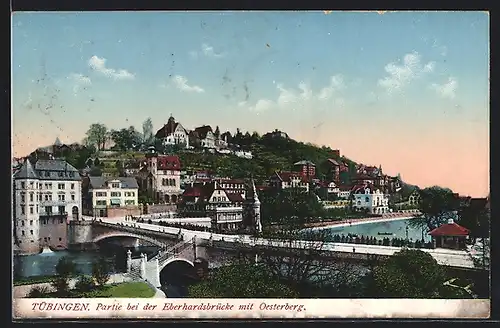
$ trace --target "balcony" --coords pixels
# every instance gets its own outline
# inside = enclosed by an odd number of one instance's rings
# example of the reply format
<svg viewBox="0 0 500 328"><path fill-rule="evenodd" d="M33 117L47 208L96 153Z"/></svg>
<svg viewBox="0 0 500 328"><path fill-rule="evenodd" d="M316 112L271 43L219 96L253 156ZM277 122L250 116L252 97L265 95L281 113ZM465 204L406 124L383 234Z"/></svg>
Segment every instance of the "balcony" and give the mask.
<svg viewBox="0 0 500 328"><path fill-rule="evenodd" d="M39 204L42 206L61 206L65 205L69 202L71 201L67 200L44 200L44 199L39 202Z"/></svg>

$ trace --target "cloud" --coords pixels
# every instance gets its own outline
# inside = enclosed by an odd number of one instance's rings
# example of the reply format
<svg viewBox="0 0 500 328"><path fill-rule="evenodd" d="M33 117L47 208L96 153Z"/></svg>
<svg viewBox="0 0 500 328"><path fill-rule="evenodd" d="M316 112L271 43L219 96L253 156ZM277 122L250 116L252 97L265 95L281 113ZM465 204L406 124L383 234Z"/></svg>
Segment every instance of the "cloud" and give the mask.
<svg viewBox="0 0 500 328"><path fill-rule="evenodd" d="M131 80L135 78L135 75L124 69L114 69L106 67L106 59L94 55L89 59L88 64L91 69L100 73L110 78L117 80Z"/></svg>
<svg viewBox="0 0 500 328"><path fill-rule="evenodd" d="M204 42L201 46L201 50L200 52L196 51L191 51L190 50L189 55L192 59L196 59L201 55L211 58L222 58L226 56L226 54L224 53L220 53L215 51L213 46L211 46L205 43Z"/></svg>
<svg viewBox="0 0 500 328"><path fill-rule="evenodd" d="M76 97L81 89L86 90L88 86L92 84L91 80L89 77L82 74L77 73L73 73L68 76L68 79L72 81L74 83L73 88L73 92Z"/></svg>
<svg viewBox="0 0 500 328"><path fill-rule="evenodd" d="M247 110L259 112L265 111L273 108L282 109L296 110L300 107L302 108L306 107L315 108L324 105L332 105L340 107L344 107L345 101L340 95L340 91L345 88L345 84L341 75L336 75L331 77L328 86L321 88L316 94L311 88L309 84L305 82L300 82L296 88L287 88L281 83L277 83L276 86L279 92L277 99L275 101L268 99L260 99L253 106L244 101L238 103L238 107L247 107Z"/></svg>
<svg viewBox="0 0 500 328"><path fill-rule="evenodd" d="M202 93L206 91L204 89L200 87L195 85L191 86L187 84L188 81L186 77L178 75L177 75L172 78L172 80L174 84L179 90L187 92L191 92Z"/></svg>
<svg viewBox="0 0 500 328"><path fill-rule="evenodd" d="M435 83L431 85L431 86L439 96L444 97L442 98L454 99L456 95L456 91L458 87L458 83L457 79L453 77L449 77L448 81L446 83L442 84L437 84Z"/></svg>
<svg viewBox="0 0 500 328"><path fill-rule="evenodd" d="M429 62L423 66L421 62L421 56L416 52L415 52L404 55L402 64L398 64L394 62L387 64L384 69L388 75L383 78L378 80L378 85L386 89L389 94L396 90L400 90L424 73L430 73L434 71L435 67L435 62Z"/></svg>

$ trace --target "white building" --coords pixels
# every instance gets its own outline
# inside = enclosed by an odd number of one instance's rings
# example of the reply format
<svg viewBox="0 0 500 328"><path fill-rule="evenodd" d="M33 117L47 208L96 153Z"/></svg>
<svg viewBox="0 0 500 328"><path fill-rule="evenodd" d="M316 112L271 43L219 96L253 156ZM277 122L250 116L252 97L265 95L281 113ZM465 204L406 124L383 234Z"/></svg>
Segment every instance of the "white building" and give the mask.
<svg viewBox="0 0 500 328"><path fill-rule="evenodd" d="M19 171L15 173L13 182L14 192L13 202L14 236L15 242L22 254L38 253L44 245L56 248L65 248L67 244L67 220L79 220L82 206L81 193L82 184L78 170L65 161L59 160L38 160L34 165L27 159Z"/></svg>
<svg viewBox="0 0 500 328"><path fill-rule="evenodd" d="M189 148L189 133L180 123L176 122L174 117L170 116L168 122L160 129L156 133L155 138L160 139L164 145L179 145L185 148Z"/></svg>
<svg viewBox="0 0 500 328"><path fill-rule="evenodd" d="M300 188L307 192L309 191L309 184L306 178L302 173L294 172L276 172L270 179L270 185L274 188L279 190L293 188Z"/></svg>
<svg viewBox="0 0 500 328"><path fill-rule="evenodd" d="M85 207L89 214L97 217L122 216L127 214L132 215L138 214L131 212L138 209L138 185L136 179L131 177L115 177L111 178L99 177L88 177L89 181L87 195L85 199Z"/></svg>
<svg viewBox="0 0 500 328"><path fill-rule="evenodd" d="M142 182L142 187L150 192L155 200L162 203L173 204L177 203L180 195L182 194L181 183L181 164L178 156L164 155L160 155L155 151L154 147L150 147L146 156L147 165L139 173L139 178Z"/></svg>
<svg viewBox="0 0 500 328"><path fill-rule="evenodd" d="M352 190L354 196L352 205L353 209L360 211L365 211L371 214L380 214L389 213L389 209L388 205L389 201L389 195L384 194L378 189L376 189L370 186L361 186Z"/></svg>
<svg viewBox="0 0 500 328"><path fill-rule="evenodd" d="M218 142L218 138L217 138L212 130L211 126L207 125L203 125L205 126L198 127L191 131L192 138L194 138L202 148L215 149L217 148Z"/></svg>

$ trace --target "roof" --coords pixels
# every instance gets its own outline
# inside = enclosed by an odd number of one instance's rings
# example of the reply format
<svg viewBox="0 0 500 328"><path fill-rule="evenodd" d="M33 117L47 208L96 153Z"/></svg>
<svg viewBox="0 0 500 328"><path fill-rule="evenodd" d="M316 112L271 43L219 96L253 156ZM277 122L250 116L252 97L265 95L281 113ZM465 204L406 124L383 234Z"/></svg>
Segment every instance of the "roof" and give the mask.
<svg viewBox="0 0 500 328"><path fill-rule="evenodd" d="M305 176L301 173L297 172L292 172L284 171L282 172L275 172L275 176L279 179L284 182L290 182L292 178L300 178L302 182L307 182L307 180Z"/></svg>
<svg viewBox="0 0 500 328"><path fill-rule="evenodd" d="M23 165L20 170L15 173L14 178L17 179L30 179L53 180L73 180L77 181L81 180L81 178L78 170L67 162L63 160L39 160L33 165L28 159Z"/></svg>
<svg viewBox="0 0 500 328"><path fill-rule="evenodd" d="M157 157L157 168L160 170L179 170L181 169L181 165L179 157L175 155L161 155Z"/></svg>
<svg viewBox="0 0 500 328"><path fill-rule="evenodd" d="M91 189L98 189L105 188L106 183L109 181L114 181L119 180L122 184L122 188L127 188L134 189L139 188L139 187L135 178L131 177L114 177L110 178L102 177L96 177L90 176L89 179L89 185Z"/></svg>
<svg viewBox="0 0 500 328"><path fill-rule="evenodd" d="M213 132L211 126L207 125L203 125L203 126L195 128L193 131L193 135L198 138L201 139L205 139L208 133L209 132Z"/></svg>
<svg viewBox="0 0 500 328"><path fill-rule="evenodd" d="M316 165L312 162L307 160L304 160L294 163L294 165L309 165L314 166Z"/></svg>
<svg viewBox="0 0 500 328"><path fill-rule="evenodd" d="M373 180L377 178L364 174L358 174L351 180Z"/></svg>
<svg viewBox="0 0 500 328"><path fill-rule="evenodd" d="M450 223L444 224L439 227L434 229L428 233L429 235L434 236L465 236L469 235L469 230L466 228L461 226L454 222Z"/></svg>
<svg viewBox="0 0 500 328"><path fill-rule="evenodd" d="M181 124L177 122L176 123L174 118L170 116L168 123L164 124L164 126L157 131L155 135L156 138L160 139L165 138L170 135L174 133L178 126L180 125L183 130L187 133L186 129L184 129Z"/></svg>
<svg viewBox="0 0 500 328"><path fill-rule="evenodd" d="M38 179L38 176L35 171L29 160L25 160L25 161L21 168L15 173L14 178L17 179Z"/></svg>
<svg viewBox="0 0 500 328"><path fill-rule="evenodd" d="M200 186L196 186L194 187L190 187L186 188L182 195L184 197L199 197L203 195L203 191L201 187Z"/></svg>
<svg viewBox="0 0 500 328"><path fill-rule="evenodd" d="M245 184L245 181L242 179L217 179L219 183L230 184Z"/></svg>
<svg viewBox="0 0 500 328"><path fill-rule="evenodd" d="M55 146L61 146L62 144L59 138L57 136L56 139L54 143Z"/></svg>
<svg viewBox="0 0 500 328"><path fill-rule="evenodd" d="M330 158L330 159L327 160L327 163L329 163L335 166L340 166L340 164L335 160Z"/></svg>
<svg viewBox="0 0 500 328"><path fill-rule="evenodd" d="M241 194L237 193L226 192L226 194L228 198L231 202L243 202L244 200Z"/></svg>
<svg viewBox="0 0 500 328"><path fill-rule="evenodd" d="M352 187L351 185L340 185L337 187L341 190L339 191L349 191L353 188Z"/></svg>

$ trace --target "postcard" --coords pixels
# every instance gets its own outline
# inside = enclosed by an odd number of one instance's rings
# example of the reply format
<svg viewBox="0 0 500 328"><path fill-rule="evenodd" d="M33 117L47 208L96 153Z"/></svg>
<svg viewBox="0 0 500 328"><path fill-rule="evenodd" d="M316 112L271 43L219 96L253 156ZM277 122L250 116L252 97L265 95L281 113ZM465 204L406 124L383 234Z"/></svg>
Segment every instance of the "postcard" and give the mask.
<svg viewBox="0 0 500 328"><path fill-rule="evenodd" d="M355 12L326 10L297 12L15 12L12 16L12 173L13 319L257 318L490 318L489 75L489 16L487 12Z"/></svg>

